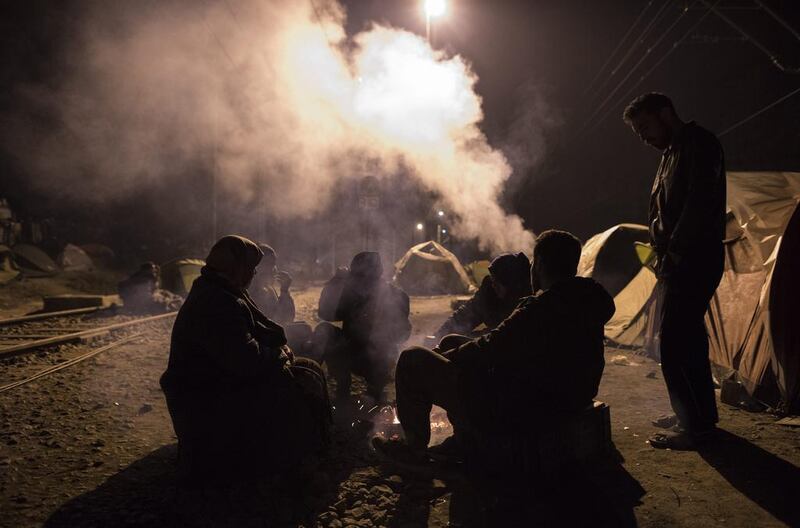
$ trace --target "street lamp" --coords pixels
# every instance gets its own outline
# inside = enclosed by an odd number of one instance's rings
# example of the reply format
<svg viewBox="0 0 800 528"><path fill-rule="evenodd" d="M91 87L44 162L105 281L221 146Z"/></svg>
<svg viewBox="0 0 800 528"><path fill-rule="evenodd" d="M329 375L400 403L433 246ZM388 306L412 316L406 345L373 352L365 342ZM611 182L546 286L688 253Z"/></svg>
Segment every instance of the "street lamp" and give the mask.
<svg viewBox="0 0 800 528"><path fill-rule="evenodd" d="M422 223L418 223L416 224L416 228L418 231L422 231L424 229L424 225Z"/></svg>
<svg viewBox="0 0 800 528"><path fill-rule="evenodd" d="M426 18L426 38L429 43L431 43L431 19L437 18L443 16L446 11L446 0L424 0L424 7Z"/></svg>

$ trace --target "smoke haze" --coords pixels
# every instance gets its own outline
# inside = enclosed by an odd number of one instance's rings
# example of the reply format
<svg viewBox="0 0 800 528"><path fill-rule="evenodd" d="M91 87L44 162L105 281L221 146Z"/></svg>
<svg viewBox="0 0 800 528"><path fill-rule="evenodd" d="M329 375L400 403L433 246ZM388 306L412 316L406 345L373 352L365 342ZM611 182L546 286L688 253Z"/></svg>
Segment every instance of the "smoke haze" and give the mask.
<svg viewBox="0 0 800 528"><path fill-rule="evenodd" d="M423 38L409 32L378 25L347 39L343 28L345 13L337 3L286 1L263 2L95 2L80 19L77 37L64 51L64 73L50 88L28 87L21 92L27 108L56 119L32 121L25 112L13 117L4 140L7 150L25 155L19 160L41 187L57 188L71 199L90 203L116 199L145 188L156 188L172 175L205 166L215 166L219 185L249 201L256 197L267 200L274 216L308 218L325 210L339 183L369 175L406 174L438 196L453 223L450 230L461 238L477 238L480 247L496 251L531 250L533 237L517 216L506 214L497 200L512 171L504 153L491 147L478 125L483 118L480 99L474 88L477 79L466 60L431 50ZM514 153L527 159L540 153Z"/></svg>

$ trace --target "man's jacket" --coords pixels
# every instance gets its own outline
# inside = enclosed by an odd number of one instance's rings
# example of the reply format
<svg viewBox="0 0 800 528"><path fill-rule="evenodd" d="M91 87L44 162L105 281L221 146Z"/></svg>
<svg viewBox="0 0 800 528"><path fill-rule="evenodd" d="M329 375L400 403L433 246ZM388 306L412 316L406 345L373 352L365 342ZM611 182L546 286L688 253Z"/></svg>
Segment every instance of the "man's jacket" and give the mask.
<svg viewBox="0 0 800 528"><path fill-rule="evenodd" d="M651 193L649 221L650 237L658 257L657 272L660 278L666 278L696 261L706 259L705 255L714 255L722 251L722 243L725 235L726 193L724 154L718 140L712 133L690 121L674 137L671 145L664 151Z"/></svg>
<svg viewBox="0 0 800 528"><path fill-rule="evenodd" d="M447 354L459 372L459 387L469 415L476 426L521 425L549 413L557 414L581 410L590 404L597 393L604 366L604 325L616 311L613 299L598 282L587 278L574 277L558 283L548 290L535 296L524 298L512 314L495 329L483 336L467 343Z"/></svg>
<svg viewBox="0 0 800 528"><path fill-rule="evenodd" d="M448 334L469 334L482 324L488 329L493 329L511 314L520 301L521 297L511 293L505 298L498 297L494 290L491 277L486 276L474 296L455 311L440 328L435 335L440 338ZM530 287L524 296L530 295Z"/></svg>

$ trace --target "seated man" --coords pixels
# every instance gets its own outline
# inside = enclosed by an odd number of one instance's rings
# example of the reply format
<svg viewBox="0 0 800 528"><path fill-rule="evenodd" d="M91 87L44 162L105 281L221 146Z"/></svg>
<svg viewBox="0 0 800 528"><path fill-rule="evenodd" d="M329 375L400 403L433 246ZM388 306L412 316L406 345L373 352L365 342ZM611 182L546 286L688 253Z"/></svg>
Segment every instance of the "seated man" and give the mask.
<svg viewBox="0 0 800 528"><path fill-rule="evenodd" d="M367 393L377 401L383 401L385 387L389 380L397 355L398 345L409 338L411 327L409 320L409 297L401 289L381 279L383 270L379 253L373 252L361 252L354 257L349 270L341 269L326 285L320 298L319 316L327 321L342 321L342 329L324 322L317 326L313 340L323 351L323 360L327 363L329 373L337 382L337 398L349 398L352 374L363 376L367 383Z"/></svg>
<svg viewBox="0 0 800 528"><path fill-rule="evenodd" d="M325 376L318 364L305 358L294 358L281 327L267 318L246 293L263 253L251 240L236 236L225 236L213 246L202 269L178 315L173 326L168 366L160 381L178 439L180 473L186 480L252 477L290 470L327 445L330 414Z"/></svg>
<svg viewBox="0 0 800 528"><path fill-rule="evenodd" d="M179 309L182 300L180 296L159 288L160 278L160 271L159 266L152 262L144 262L135 273L118 284L118 291L124 307L124 312L140 314L151 314L162 313Z"/></svg>
<svg viewBox="0 0 800 528"><path fill-rule="evenodd" d="M531 295L530 276L530 262L524 253L512 254L505 253L495 258L488 267L489 275L484 278L478 290L472 298L456 310L439 329L435 336L440 342L439 348L446 350L461 344L468 340L467 336L474 337L494 328L509 316L522 298ZM475 329L482 325L486 328L479 332Z"/></svg>
<svg viewBox="0 0 800 528"><path fill-rule="evenodd" d="M306 343L311 336L312 331L310 325L302 321L295 322L296 310L294 300L289 290L293 280L291 275L287 271L277 270L277 255L274 249L266 244L258 244L264 255L259 266L259 271L254 280L254 284L250 289L254 301L266 316L283 327L290 347L298 354L305 355ZM281 292L276 291L275 286L276 281Z"/></svg>
<svg viewBox="0 0 800 528"><path fill-rule="evenodd" d="M530 435L546 416L580 411L588 406L596 395L604 366L604 325L614 313L614 301L601 285L591 279L575 277L581 250L581 243L569 233L553 230L542 233L537 239L531 271L532 290L541 292L534 296L525 298L511 315L496 328L485 335L442 354L420 347L409 348L400 355L396 370L397 414L405 434L405 440L372 439L376 449L389 457L414 462L424 462L430 435L430 413L433 404L443 407L448 413L456 434L445 442L439 450L456 456L473 435L480 436L503 430L516 430Z"/></svg>

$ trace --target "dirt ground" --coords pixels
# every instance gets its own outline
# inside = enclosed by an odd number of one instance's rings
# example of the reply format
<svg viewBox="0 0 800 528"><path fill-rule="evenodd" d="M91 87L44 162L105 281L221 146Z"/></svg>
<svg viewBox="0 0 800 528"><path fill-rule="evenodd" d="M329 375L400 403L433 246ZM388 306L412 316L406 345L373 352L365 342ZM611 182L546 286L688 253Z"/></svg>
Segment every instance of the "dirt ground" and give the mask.
<svg viewBox="0 0 800 528"><path fill-rule="evenodd" d="M670 409L657 363L629 352L607 349L607 364L598 399L610 404L616 457L528 488L511 488L457 476L415 476L380 463L369 449L366 436L348 423L338 423L330 455L314 472L293 483L266 483L244 487L187 491L175 487L176 443L158 380L166 365L170 322L154 323L141 338L51 376L0 394L0 527L156 526L392 526L401 527L430 526L800 526L800 468L800 430L773 424L777 418L766 414L751 414L720 404L722 441L704 452L655 451L645 441L654 430L648 420ZM414 342L431 332L448 314L451 297L412 298ZM78 281L1 290L3 318L30 310L39 291L87 288ZM296 290L299 317L312 321L319 288ZM8 378L15 363L0 363L0 386ZM440 436L448 431L439 416Z"/></svg>

